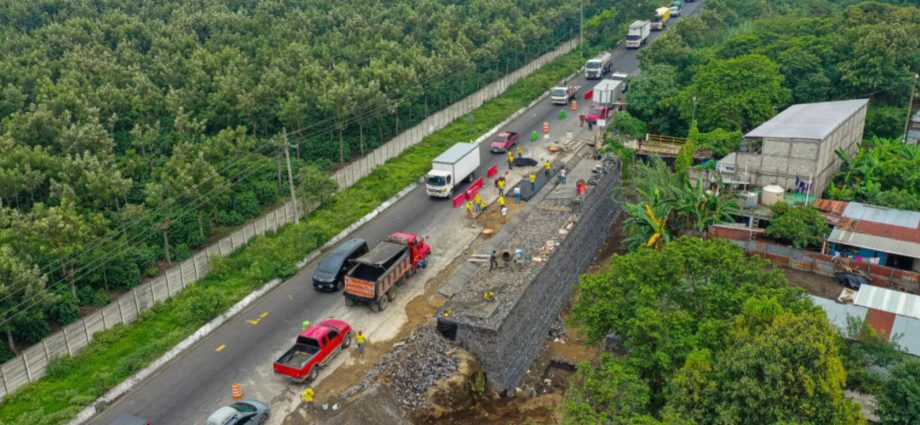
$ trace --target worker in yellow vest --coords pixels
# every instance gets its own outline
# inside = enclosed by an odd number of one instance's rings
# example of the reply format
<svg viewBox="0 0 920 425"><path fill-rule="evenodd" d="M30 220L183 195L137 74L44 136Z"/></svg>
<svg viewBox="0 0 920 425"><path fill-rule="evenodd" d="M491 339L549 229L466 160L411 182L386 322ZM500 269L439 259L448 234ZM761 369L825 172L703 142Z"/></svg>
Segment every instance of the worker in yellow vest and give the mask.
<svg viewBox="0 0 920 425"><path fill-rule="evenodd" d="M309 387L301 393L302 398L305 404L308 411L311 412L315 412L314 399L315 393L313 387Z"/></svg>
<svg viewBox="0 0 920 425"><path fill-rule="evenodd" d="M546 176L548 177L550 176L551 166L551 162L548 160L546 160L544 166L544 171Z"/></svg>
<svg viewBox="0 0 920 425"><path fill-rule="evenodd" d="M505 185L505 179L501 176L497 181L497 185L499 192L499 196L503 196Z"/></svg>
<svg viewBox="0 0 920 425"><path fill-rule="evenodd" d="M467 215L469 219L473 219L473 206L471 201L467 201L466 204L465 208L466 208Z"/></svg>
<svg viewBox="0 0 920 425"><path fill-rule="evenodd" d="M505 206L506 204L506 202L503 196L499 196L498 199L498 204L500 208Z"/></svg>
<svg viewBox="0 0 920 425"><path fill-rule="evenodd" d="M360 353L358 354L363 356L365 343L366 343L366 338L362 331L359 330L357 335L356 338L356 344L359 352Z"/></svg>
<svg viewBox="0 0 920 425"><path fill-rule="evenodd" d="M513 169L514 156L512 152L512 151L509 150L507 153L508 162L509 166L509 169Z"/></svg>
<svg viewBox="0 0 920 425"><path fill-rule="evenodd" d="M534 172L531 172L529 178L531 190L532 192L535 191L535 187L536 175Z"/></svg>
<svg viewBox="0 0 920 425"><path fill-rule="evenodd" d="M522 146L518 145L517 148L517 153L519 158L523 158L523 150Z"/></svg>

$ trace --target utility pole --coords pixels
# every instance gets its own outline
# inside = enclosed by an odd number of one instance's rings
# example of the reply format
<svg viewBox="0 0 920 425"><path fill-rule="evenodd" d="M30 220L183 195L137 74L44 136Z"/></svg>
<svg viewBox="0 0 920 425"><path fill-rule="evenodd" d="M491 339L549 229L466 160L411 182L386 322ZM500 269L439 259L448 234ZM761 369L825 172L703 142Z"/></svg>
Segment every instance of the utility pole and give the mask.
<svg viewBox="0 0 920 425"><path fill-rule="evenodd" d="M580 0L580 31L579 29L580 35L579 48L580 54L583 59L584 56L584 43L583 32L584 10L584 0Z"/></svg>
<svg viewBox="0 0 920 425"><path fill-rule="evenodd" d="M290 146L288 142L288 136L287 138L286 128L283 128L283 132L282 134L284 145L284 152L286 161L290 192L290 195L293 201L294 207L295 223L299 223L299 207L298 202L296 197L291 165L289 152Z"/></svg>
<svg viewBox="0 0 920 425"><path fill-rule="evenodd" d="M916 87L918 82L918 78L920 78L920 74L915 73L911 86L911 93L909 99L907 110L907 115L905 120L904 131L904 144L908 143L907 142L907 138L908 134L911 115L911 111Z"/></svg>

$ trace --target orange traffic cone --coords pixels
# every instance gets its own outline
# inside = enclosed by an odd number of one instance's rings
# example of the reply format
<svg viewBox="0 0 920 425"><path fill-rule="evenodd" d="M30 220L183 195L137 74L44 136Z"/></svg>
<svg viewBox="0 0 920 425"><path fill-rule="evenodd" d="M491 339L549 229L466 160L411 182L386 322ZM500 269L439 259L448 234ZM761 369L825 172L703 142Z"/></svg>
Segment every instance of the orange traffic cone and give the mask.
<svg viewBox="0 0 920 425"><path fill-rule="evenodd" d="M573 112L577 111L577 100L572 100L571 105L571 109Z"/></svg>
<svg viewBox="0 0 920 425"><path fill-rule="evenodd" d="M543 125L543 132L544 134L548 134L550 130L549 129L549 125L548 121L545 121Z"/></svg>
<svg viewBox="0 0 920 425"><path fill-rule="evenodd" d="M243 397L243 392L241 388L241 385L237 383L231 385L231 389L232 397L235 400L241 400Z"/></svg>

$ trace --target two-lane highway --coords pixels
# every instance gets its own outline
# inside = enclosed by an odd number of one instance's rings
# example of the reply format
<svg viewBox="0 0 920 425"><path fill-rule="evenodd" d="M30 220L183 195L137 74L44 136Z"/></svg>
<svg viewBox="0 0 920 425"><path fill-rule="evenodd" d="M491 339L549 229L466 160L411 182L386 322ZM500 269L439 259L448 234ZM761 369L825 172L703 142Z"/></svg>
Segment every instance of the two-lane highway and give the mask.
<svg viewBox="0 0 920 425"><path fill-rule="evenodd" d="M258 300L249 308L232 319L135 388L90 422L96 425L108 425L118 414L127 413L143 417L156 425L183 425L202 424L210 413L229 401L230 384L241 381L247 396L255 396L271 403L278 394L265 394L263 379L275 379L277 385L286 385L283 379L270 376L275 354L289 347L305 319L315 321L329 316L333 310L341 307L343 301L341 293L321 293L313 290L311 280L317 261L313 261L298 273ZM371 221L354 232L353 236L365 239L372 245L397 229L424 235L436 226L465 220L464 214L453 209L450 202L428 199L423 187L419 187ZM531 131L540 130L544 121L556 122L560 107L547 101L540 102L505 128L528 136ZM613 50L615 71L635 74L639 71L635 51L628 51L621 46ZM488 142L481 145L482 170L492 165L505 166L505 156L488 153ZM574 83L584 87L578 97L596 84L598 80L586 81L581 74ZM691 14L703 1L684 5L684 14ZM445 248L434 245L435 253ZM442 258L437 261L451 262L451 258ZM662 33L653 32L651 39ZM287 412L276 412L276 417Z"/></svg>

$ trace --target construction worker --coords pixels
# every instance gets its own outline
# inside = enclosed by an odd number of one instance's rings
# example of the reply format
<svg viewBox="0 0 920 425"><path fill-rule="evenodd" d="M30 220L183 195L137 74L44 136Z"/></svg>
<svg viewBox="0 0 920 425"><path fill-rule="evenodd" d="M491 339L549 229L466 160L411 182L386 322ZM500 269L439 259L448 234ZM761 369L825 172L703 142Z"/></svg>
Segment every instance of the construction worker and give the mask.
<svg viewBox="0 0 920 425"><path fill-rule="evenodd" d="M535 191L535 187L536 175L534 172L531 172L529 178L530 183L531 191Z"/></svg>
<svg viewBox="0 0 920 425"><path fill-rule="evenodd" d="M509 169L513 169L513 165L514 159L513 153L509 150L507 154L508 159Z"/></svg>
<svg viewBox="0 0 920 425"><path fill-rule="evenodd" d="M517 153L519 158L523 158L523 150L522 146L518 145L517 148Z"/></svg>
<svg viewBox="0 0 920 425"><path fill-rule="evenodd" d="M560 183L564 185L565 183L566 185L567 177L567 171L565 167L563 165L560 170Z"/></svg>
<svg viewBox="0 0 920 425"><path fill-rule="evenodd" d="M519 203L521 202L521 190L520 185L516 185L518 186L515 186L513 191L514 197L516 202Z"/></svg>
<svg viewBox="0 0 920 425"><path fill-rule="evenodd" d="M550 176L551 166L552 168L550 160L545 160L544 168L544 172L547 177L548 177Z"/></svg>
<svg viewBox="0 0 920 425"><path fill-rule="evenodd" d="M480 211L485 211L488 205L486 201L484 199L480 201Z"/></svg>
<svg viewBox="0 0 920 425"><path fill-rule="evenodd" d="M506 204L505 198L503 196L499 196L497 200L499 207L504 207Z"/></svg>
<svg viewBox="0 0 920 425"><path fill-rule="evenodd" d="M580 114L579 117L580 122L580 126L582 129L585 125L586 118L584 114Z"/></svg>
<svg viewBox="0 0 920 425"><path fill-rule="evenodd" d="M482 200L478 192L477 192L474 197L473 202L474 209L477 214L481 212L481 206Z"/></svg>
<svg viewBox="0 0 920 425"><path fill-rule="evenodd" d="M500 209L500 214L502 222L503 224L504 222L505 224L508 211L508 208L504 205L502 205Z"/></svg>
<svg viewBox="0 0 920 425"><path fill-rule="evenodd" d="M483 299L488 302L492 302L495 301L495 296L494 292L490 291L484 292Z"/></svg>
<svg viewBox="0 0 920 425"><path fill-rule="evenodd" d="M315 393L313 387L309 387L301 393L302 398L306 406L307 410L311 413L315 412L314 399Z"/></svg>
<svg viewBox="0 0 920 425"><path fill-rule="evenodd" d="M473 206L471 201L467 201L466 204L466 209L467 215L469 219L473 219Z"/></svg>
<svg viewBox="0 0 920 425"><path fill-rule="evenodd" d="M359 354L363 356L365 344L366 342L366 338L362 331L360 329L356 337L356 343Z"/></svg>
<svg viewBox="0 0 920 425"><path fill-rule="evenodd" d="M497 255L497 251L493 249L493 250L490 256L490 267L489 271L491 272L494 268L498 268Z"/></svg>
<svg viewBox="0 0 920 425"><path fill-rule="evenodd" d="M497 182L497 186L499 191L499 196L503 196L504 192L505 184L505 178L500 176Z"/></svg>

